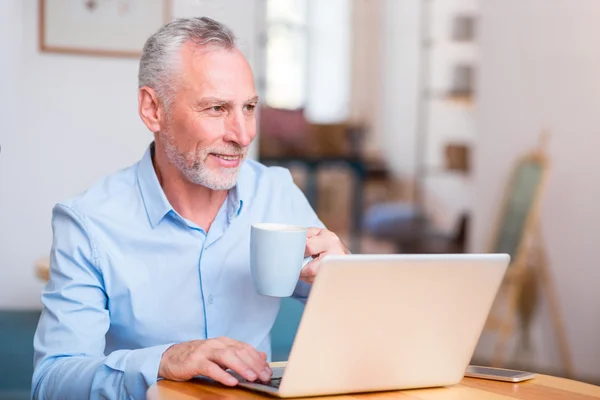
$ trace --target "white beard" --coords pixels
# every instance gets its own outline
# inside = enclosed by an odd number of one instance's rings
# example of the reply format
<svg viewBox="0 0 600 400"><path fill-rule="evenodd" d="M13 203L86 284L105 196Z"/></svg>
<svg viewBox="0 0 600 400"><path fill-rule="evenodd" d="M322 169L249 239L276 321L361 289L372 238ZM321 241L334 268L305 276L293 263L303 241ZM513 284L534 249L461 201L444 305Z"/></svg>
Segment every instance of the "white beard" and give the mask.
<svg viewBox="0 0 600 400"><path fill-rule="evenodd" d="M231 145L227 145L217 148L205 148L195 152L183 153L174 144L169 134L161 134L162 137L166 155L170 163L176 167L190 182L206 187L212 190L228 190L232 188L236 185L238 174L247 153L247 149ZM224 168L212 169L205 163L211 153L234 155L241 155L240 164L235 168Z"/></svg>

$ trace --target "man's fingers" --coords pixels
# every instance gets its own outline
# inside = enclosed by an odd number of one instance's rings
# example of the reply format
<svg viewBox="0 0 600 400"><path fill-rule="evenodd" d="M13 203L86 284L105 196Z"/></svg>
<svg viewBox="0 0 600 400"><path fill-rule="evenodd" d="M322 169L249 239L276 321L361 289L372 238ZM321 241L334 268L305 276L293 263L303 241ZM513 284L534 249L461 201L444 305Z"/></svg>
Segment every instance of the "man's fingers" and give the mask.
<svg viewBox="0 0 600 400"><path fill-rule="evenodd" d="M299 278L303 281L312 284L320 266L321 261L320 257L314 259L310 262L302 269Z"/></svg>
<svg viewBox="0 0 600 400"><path fill-rule="evenodd" d="M248 381L256 381L257 379L266 380L270 379L271 375L267 371L265 367L268 367L264 361L257 362L260 358L257 356L254 360L251 355L247 354L247 350L242 347L228 347L215 353L212 360L211 360L219 365L224 366L234 371Z"/></svg>
<svg viewBox="0 0 600 400"><path fill-rule="evenodd" d="M238 383L236 377L251 381L255 381L260 378L263 382L271 379L272 371L267 362L266 353L258 352L253 346L225 337L206 340L187 342L171 346L162 356L158 374L161 378L179 381L184 381L199 375L207 376L225 385L234 386ZM231 375L232 370L236 373Z"/></svg>
<svg viewBox="0 0 600 400"><path fill-rule="evenodd" d="M307 229L307 238L311 238L312 237L317 236L321 233L322 229L318 228L311 227Z"/></svg>
<svg viewBox="0 0 600 400"><path fill-rule="evenodd" d="M200 372L201 374L210 378L227 386L233 386L237 385L238 381L237 379L227 372L221 367L215 363L207 360L205 365Z"/></svg>
<svg viewBox="0 0 600 400"><path fill-rule="evenodd" d="M236 349L236 355L255 372L257 376L261 381L266 382L270 381L272 375L272 371L266 362L261 356L255 349L248 345L240 348Z"/></svg>
<svg viewBox="0 0 600 400"><path fill-rule="evenodd" d="M249 381L255 381L258 377L254 371L244 362L236 356L232 350L228 348L217 352L211 357L211 361L212 361L219 365L230 369L234 371L245 379Z"/></svg>
<svg viewBox="0 0 600 400"><path fill-rule="evenodd" d="M308 238L306 242L305 253L305 257L318 255L327 250L330 245L329 241L323 236L313 236L315 237Z"/></svg>
<svg viewBox="0 0 600 400"><path fill-rule="evenodd" d="M217 350L215 361L219 364L223 365L233 370L246 379L252 381L259 379L266 382L270 380L272 375L272 371L266 361L267 359L266 353L259 353L255 348L248 344L237 341L227 337L221 337L215 340L223 347Z"/></svg>

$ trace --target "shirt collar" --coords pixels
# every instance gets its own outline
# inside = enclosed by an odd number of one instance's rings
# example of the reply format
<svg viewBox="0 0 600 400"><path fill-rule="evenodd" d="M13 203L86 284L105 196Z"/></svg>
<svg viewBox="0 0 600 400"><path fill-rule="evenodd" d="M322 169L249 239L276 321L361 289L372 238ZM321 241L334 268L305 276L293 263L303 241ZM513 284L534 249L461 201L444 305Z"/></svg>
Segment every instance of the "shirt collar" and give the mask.
<svg viewBox="0 0 600 400"><path fill-rule="evenodd" d="M148 218L152 228L155 228L170 211L176 212L171 205L163 191L153 166L154 142L152 142L138 164L137 177L139 187ZM242 167L235 187L229 191L226 199L228 220L230 221L236 217L241 213L243 204L242 195L241 196L243 183L239 182L243 179L242 174Z"/></svg>
<svg viewBox="0 0 600 400"><path fill-rule="evenodd" d="M227 212L228 220L230 221L237 217L241 212L243 204L243 200L241 199L240 190L240 177L238 177L238 181L235 187L228 192L227 203Z"/></svg>
<svg viewBox="0 0 600 400"><path fill-rule="evenodd" d="M137 178L147 215L150 223L153 229L162 220L167 213L173 209L162 189L155 171L152 159L154 151L154 142L152 142L145 153L138 165Z"/></svg>

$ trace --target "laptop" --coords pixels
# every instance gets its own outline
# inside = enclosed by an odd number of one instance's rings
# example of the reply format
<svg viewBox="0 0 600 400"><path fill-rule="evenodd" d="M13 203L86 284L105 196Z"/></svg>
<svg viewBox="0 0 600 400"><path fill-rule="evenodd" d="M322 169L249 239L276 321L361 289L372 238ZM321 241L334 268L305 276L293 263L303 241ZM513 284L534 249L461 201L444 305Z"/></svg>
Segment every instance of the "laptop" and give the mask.
<svg viewBox="0 0 600 400"><path fill-rule="evenodd" d="M361 255L327 256L323 258L321 269L311 289L287 362L273 368L273 378L269 384L246 381L238 375L239 386L283 398L424 388L454 385L461 381L469 364L511 258L505 254L454 254L450 255Z"/></svg>

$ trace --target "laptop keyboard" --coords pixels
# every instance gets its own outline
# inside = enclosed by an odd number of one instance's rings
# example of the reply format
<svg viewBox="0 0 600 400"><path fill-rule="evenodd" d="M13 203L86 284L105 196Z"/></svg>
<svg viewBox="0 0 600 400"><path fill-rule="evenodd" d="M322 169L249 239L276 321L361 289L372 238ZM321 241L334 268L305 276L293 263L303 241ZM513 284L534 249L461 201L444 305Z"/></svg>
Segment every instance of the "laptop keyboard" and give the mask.
<svg viewBox="0 0 600 400"><path fill-rule="evenodd" d="M264 384L267 386L269 386L275 388L279 388L281 382L281 378L272 378L269 383Z"/></svg>
<svg viewBox="0 0 600 400"><path fill-rule="evenodd" d="M278 378L273 378L267 383L260 381L245 381L249 383L254 383L258 384L275 388L279 388L281 381L282 378L280 377Z"/></svg>

